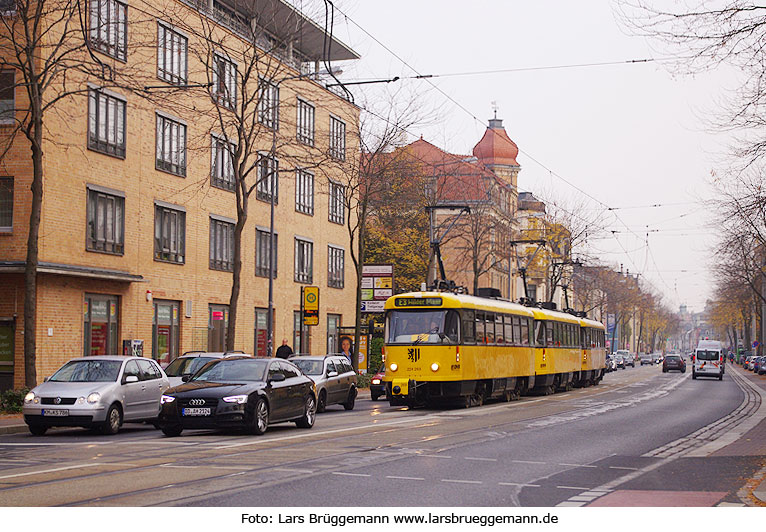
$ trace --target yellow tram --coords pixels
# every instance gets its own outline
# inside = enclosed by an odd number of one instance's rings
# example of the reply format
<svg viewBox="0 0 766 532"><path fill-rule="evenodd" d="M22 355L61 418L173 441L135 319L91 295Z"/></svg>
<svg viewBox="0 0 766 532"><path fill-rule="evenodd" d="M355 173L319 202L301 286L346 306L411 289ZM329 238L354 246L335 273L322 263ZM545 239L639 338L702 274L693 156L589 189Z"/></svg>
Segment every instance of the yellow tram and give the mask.
<svg viewBox="0 0 766 532"><path fill-rule="evenodd" d="M387 395L392 405L455 404L478 405L488 398L513 399L532 390L545 393L598 383L602 379L605 361L603 324L566 313L527 307L507 301L446 292L417 292L394 296L386 302L385 354Z"/></svg>

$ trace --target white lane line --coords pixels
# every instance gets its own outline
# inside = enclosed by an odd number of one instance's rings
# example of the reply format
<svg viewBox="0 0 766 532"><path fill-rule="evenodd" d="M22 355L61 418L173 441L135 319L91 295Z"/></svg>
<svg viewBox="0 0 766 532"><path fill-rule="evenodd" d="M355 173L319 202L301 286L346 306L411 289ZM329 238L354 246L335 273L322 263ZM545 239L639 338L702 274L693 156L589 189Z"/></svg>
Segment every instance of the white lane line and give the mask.
<svg viewBox="0 0 766 532"><path fill-rule="evenodd" d="M469 480L447 479L441 479L440 482L451 483L472 484L481 484L484 482L480 481Z"/></svg>
<svg viewBox="0 0 766 532"><path fill-rule="evenodd" d="M0 476L0 480L20 477L41 474L49 473L67 470L90 467L100 466L106 464L98 463L90 463L86 464L81 464L75 465L36 471Z"/></svg>
<svg viewBox="0 0 766 532"><path fill-rule="evenodd" d="M633 471L637 471L640 469L638 468L633 467L613 466L609 466L610 469L628 470Z"/></svg>
<svg viewBox="0 0 766 532"><path fill-rule="evenodd" d="M592 468L596 468L599 466L592 465L576 464L564 463L560 463L557 465L571 467Z"/></svg>
<svg viewBox="0 0 766 532"><path fill-rule="evenodd" d="M306 469L288 468L274 468L273 471L287 472L302 473L312 474L315 471Z"/></svg>
<svg viewBox="0 0 766 532"><path fill-rule="evenodd" d="M446 455L436 455L424 454L420 454L416 456L421 456L419 457L437 458L450 459L453 457Z"/></svg>
<svg viewBox="0 0 766 532"><path fill-rule="evenodd" d="M333 475L343 476L360 477L369 477L372 475L368 474L351 473L343 472L332 472Z"/></svg>
<svg viewBox="0 0 766 532"><path fill-rule="evenodd" d="M528 487L540 487L540 485L538 484L517 483L502 482L497 483L503 486L507 486Z"/></svg>
<svg viewBox="0 0 766 532"><path fill-rule="evenodd" d="M544 465L546 464L546 462L536 461L516 460L512 460L512 462L517 463L533 464Z"/></svg>
<svg viewBox="0 0 766 532"><path fill-rule="evenodd" d="M568 501L583 502L590 502L596 499L598 497L592 496L574 496L567 500L570 500Z"/></svg>
<svg viewBox="0 0 766 532"><path fill-rule="evenodd" d="M556 488L561 489L570 489L584 491L588 491L590 488L579 487L571 486L557 485Z"/></svg>
<svg viewBox="0 0 766 532"><path fill-rule="evenodd" d="M492 458L474 457L465 457L466 460L480 461L493 462L497 462L497 459Z"/></svg>
<svg viewBox="0 0 766 532"><path fill-rule="evenodd" d="M426 478L419 477L415 477L395 476L386 476L385 478L397 480L407 480L420 481L424 481L425 479Z"/></svg>

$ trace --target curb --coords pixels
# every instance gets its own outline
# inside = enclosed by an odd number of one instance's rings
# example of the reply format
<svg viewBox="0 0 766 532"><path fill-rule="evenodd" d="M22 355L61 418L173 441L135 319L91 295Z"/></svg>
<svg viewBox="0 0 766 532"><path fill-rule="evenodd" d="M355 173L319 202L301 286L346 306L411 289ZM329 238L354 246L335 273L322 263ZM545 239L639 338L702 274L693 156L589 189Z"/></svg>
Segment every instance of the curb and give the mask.
<svg viewBox="0 0 766 532"><path fill-rule="evenodd" d="M0 435L13 434L27 432L28 428L26 424L22 424L18 425L12 425L0 426Z"/></svg>

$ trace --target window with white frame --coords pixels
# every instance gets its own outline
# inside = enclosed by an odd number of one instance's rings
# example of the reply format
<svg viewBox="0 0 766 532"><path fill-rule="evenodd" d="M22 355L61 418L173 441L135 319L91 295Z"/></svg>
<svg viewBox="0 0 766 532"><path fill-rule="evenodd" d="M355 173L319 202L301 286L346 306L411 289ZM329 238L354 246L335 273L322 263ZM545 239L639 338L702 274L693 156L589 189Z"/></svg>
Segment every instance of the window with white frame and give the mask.
<svg viewBox="0 0 766 532"><path fill-rule="evenodd" d="M330 131L329 148L330 156L341 161L345 160L346 142L346 124L341 120L332 116L330 118Z"/></svg>
<svg viewBox="0 0 766 532"><path fill-rule="evenodd" d="M157 119L156 144L156 168L165 171L182 176L186 176L186 125L182 123L165 116L158 113L156 117Z"/></svg>
<svg viewBox="0 0 766 532"><path fill-rule="evenodd" d="M209 258L210 269L225 271L233 271L234 245L234 229L235 223L218 217L210 217L210 251Z"/></svg>
<svg viewBox="0 0 766 532"><path fill-rule="evenodd" d="M344 288L345 254L344 249L338 246L328 245L328 286L335 288Z"/></svg>
<svg viewBox="0 0 766 532"><path fill-rule="evenodd" d="M259 122L269 128L274 129L278 129L279 111L279 87L265 79L259 78L259 97L257 109Z"/></svg>
<svg viewBox="0 0 766 532"><path fill-rule="evenodd" d="M126 102L115 95L102 90L90 88L89 93L89 100L88 113L89 117L88 148L92 150L117 157L124 158L126 149L125 134L126 112Z"/></svg>
<svg viewBox="0 0 766 532"><path fill-rule="evenodd" d="M185 264L185 211L180 207L176 207L172 205L155 202L155 222L154 229L155 237L154 256L155 260L180 264Z"/></svg>
<svg viewBox="0 0 766 532"><path fill-rule="evenodd" d="M306 101L298 97L297 104L297 139L301 142L310 146L314 146L315 140L315 107Z"/></svg>
<svg viewBox="0 0 766 532"><path fill-rule="evenodd" d="M234 109L237 101L237 65L233 62L218 54L214 54L213 59L213 94L216 101L221 105L230 109Z"/></svg>
<svg viewBox="0 0 766 532"><path fill-rule="evenodd" d="M256 267L255 272L256 276L265 277L269 277L269 270L268 266L269 260L270 236L270 231L265 229L256 229ZM272 260L273 268L273 277L277 278L277 264L278 236L275 232L274 237L274 248Z"/></svg>
<svg viewBox="0 0 766 532"><path fill-rule="evenodd" d="M14 177L2 176L0 179L0 232L11 232L13 227L14 185Z"/></svg>
<svg viewBox="0 0 766 532"><path fill-rule="evenodd" d="M158 49L157 53L158 63L158 77L163 80L173 84L185 84L187 81L187 55L188 39L183 35L177 31L162 23L158 23Z"/></svg>
<svg viewBox="0 0 766 532"><path fill-rule="evenodd" d="M313 242L299 237L295 237L295 269L294 280L297 282L310 284L313 280Z"/></svg>
<svg viewBox="0 0 766 532"><path fill-rule="evenodd" d="M211 138L212 151L211 156L211 185L215 187L231 191L235 190L235 181L233 161L233 154L235 149L235 145L216 135L212 135Z"/></svg>
<svg viewBox="0 0 766 532"><path fill-rule="evenodd" d="M10 69L5 71L0 71L0 125L7 124L13 124L15 121L15 72Z"/></svg>
<svg viewBox="0 0 766 532"><path fill-rule="evenodd" d="M89 40L92 47L101 52L120 60L125 61L127 57L127 4L116 0L90 0Z"/></svg>
<svg viewBox="0 0 766 532"><path fill-rule="evenodd" d="M343 224L345 220L345 188L340 184L331 181L329 187L329 221L339 224Z"/></svg>
<svg viewBox="0 0 766 532"><path fill-rule="evenodd" d="M309 171L302 169L298 169L296 172L296 211L309 215L314 215L314 175Z"/></svg>
<svg viewBox="0 0 766 532"><path fill-rule="evenodd" d="M116 254L124 254L124 197L119 193L110 193L106 191L89 187L88 192L87 217L88 222L86 244L86 249L92 251Z"/></svg>
<svg viewBox="0 0 766 532"><path fill-rule="evenodd" d="M259 154L257 165L256 199L260 200L270 202L273 194L273 199L274 203L278 203L278 160L268 154Z"/></svg>

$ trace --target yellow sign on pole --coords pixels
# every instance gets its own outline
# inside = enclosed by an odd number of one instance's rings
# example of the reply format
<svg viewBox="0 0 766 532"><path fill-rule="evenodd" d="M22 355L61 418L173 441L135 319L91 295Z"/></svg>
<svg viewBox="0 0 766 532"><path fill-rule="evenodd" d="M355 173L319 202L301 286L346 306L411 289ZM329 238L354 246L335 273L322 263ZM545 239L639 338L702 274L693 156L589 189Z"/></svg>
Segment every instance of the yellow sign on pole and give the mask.
<svg viewBox="0 0 766 532"><path fill-rule="evenodd" d="M307 286L303 288L303 324L306 326L316 326L319 322L319 287L315 286Z"/></svg>

